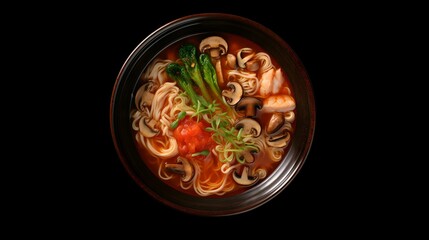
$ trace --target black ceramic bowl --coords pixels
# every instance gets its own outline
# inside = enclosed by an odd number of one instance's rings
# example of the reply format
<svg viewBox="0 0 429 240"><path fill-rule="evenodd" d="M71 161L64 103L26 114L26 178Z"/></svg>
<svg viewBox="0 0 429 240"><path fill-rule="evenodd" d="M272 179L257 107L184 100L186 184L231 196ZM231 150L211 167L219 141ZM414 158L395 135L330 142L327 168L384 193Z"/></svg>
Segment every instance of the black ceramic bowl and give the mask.
<svg viewBox="0 0 429 240"><path fill-rule="evenodd" d="M275 33L258 23L249 19L234 15L215 13L205 13L186 16L168 23L159 28L143 40L131 53L120 70L112 93L110 113L111 132L116 150L122 163L129 174L139 186L151 196L168 206L183 212L196 215L213 216L221 216L238 214L252 210L268 202L288 186L301 169L311 148L315 126L315 105L310 79L305 69L298 57L287 43ZM203 38L204 36L234 34L250 40L258 45L263 46L264 50L288 76L290 83L290 88L296 102L293 134L288 146L288 150L274 170L257 184L237 194L212 197L196 196L173 188L150 170L136 146L135 134L132 128L132 121L131 117L135 102L136 89L141 85L141 76L158 54L173 45L188 38Z"/></svg>

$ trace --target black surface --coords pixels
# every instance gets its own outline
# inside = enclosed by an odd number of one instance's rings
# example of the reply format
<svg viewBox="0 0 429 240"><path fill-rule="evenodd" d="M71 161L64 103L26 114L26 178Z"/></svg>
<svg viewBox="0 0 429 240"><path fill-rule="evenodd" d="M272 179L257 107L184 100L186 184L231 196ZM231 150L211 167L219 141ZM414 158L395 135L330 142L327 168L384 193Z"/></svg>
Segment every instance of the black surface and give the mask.
<svg viewBox="0 0 429 240"><path fill-rule="evenodd" d="M332 10L309 11L307 6L296 7L286 4L281 7L273 4L262 7L243 7L244 2L203 6L190 3L161 4L157 7L144 7L111 5L112 10L103 10L103 6L91 7L74 7L67 13L60 12L48 14L47 20L32 25L33 29L48 33L49 39L37 39L37 56L43 56L48 60L39 74L39 82L30 84L49 88L49 94L41 94L39 116L45 114L49 118L37 122L41 128L37 133L49 140L40 151L42 161L36 166L43 169L35 180L24 182L22 186L39 185L26 194L35 198L27 206L29 215L27 219L36 220L43 215L48 219L48 224L54 224L70 232L86 229L105 232L120 230L143 234L182 235L184 230L189 231L212 229L214 235L232 228L237 235L257 231L285 234L299 230L299 234L309 234L320 226L327 225L322 232L338 236L337 228L348 230L376 229L376 223L387 210L382 201L374 195L374 191L366 187L372 166L367 157L367 145L356 146L356 138L366 131L359 111L368 101L357 88L362 88L362 81L375 80L367 73L373 66L373 59L379 57L368 46L381 45L381 40L372 37L378 32L379 28L367 28L372 24L361 22L362 18L372 18L376 15L365 7L361 11L344 9L340 11ZM173 210L151 198L128 176L115 151L110 131L109 120L110 98L117 75L130 53L147 35L168 22L182 16L204 12L222 12L240 15L259 22L274 31L288 43L300 58L306 68L313 86L316 103L316 128L313 144L303 168L293 181L281 194L262 206L249 212L233 216L211 218L194 216ZM367 219L367 225L355 224L356 219ZM368 84L364 95L370 97ZM378 208L374 213L367 206ZM152 11L157 8L163 11ZM64 222L71 221L71 225Z"/></svg>

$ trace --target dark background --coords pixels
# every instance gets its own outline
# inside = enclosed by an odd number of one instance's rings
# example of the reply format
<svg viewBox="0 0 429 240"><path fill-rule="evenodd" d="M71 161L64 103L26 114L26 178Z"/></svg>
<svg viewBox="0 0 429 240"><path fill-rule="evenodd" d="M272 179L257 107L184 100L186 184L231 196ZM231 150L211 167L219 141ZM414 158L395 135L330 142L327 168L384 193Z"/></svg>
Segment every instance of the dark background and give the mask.
<svg viewBox="0 0 429 240"><path fill-rule="evenodd" d="M385 203L386 179L379 180L378 162L383 153L378 151L379 133L385 131L381 127L377 129L378 133L368 136L369 127L381 126L382 122L377 116L387 109L379 107L389 100L375 101L380 89L386 90L385 66L379 63L388 51L385 34L389 36L400 21L387 11L367 6L343 6L315 5L293 6L289 4L264 3L263 7L246 1L207 3L196 1L181 1L173 3L157 3L151 7L139 7L132 5L66 6L28 22L26 28L33 30L36 34L23 33L33 39L29 45L28 38L21 38L23 55L31 57L17 59L18 64L24 62L31 73L24 76L28 83L24 88L17 82L23 94L34 93L26 100L35 113L21 120L38 126L37 130L22 129L19 138L31 139L32 145L19 152L37 154L38 161L31 157L23 180L19 182L21 194L27 199L23 213L12 217L22 224L21 216L27 222L37 222L63 230L67 233L79 233L83 230L108 233L116 230L141 234L155 234L182 236L198 229L217 229L213 236L223 235L220 231L232 230L237 235L258 233L286 233L340 235L338 229L351 233L365 235L367 231L382 230L380 223L395 215ZM127 174L116 153L110 132L109 117L110 99L115 82L123 63L138 44L151 33L168 22L186 15L206 12L222 12L240 15L260 23L275 32L288 43L298 56L307 70L313 87L316 104L316 126L313 144L304 166L288 187L272 200L252 211L238 215L222 217L199 217L179 212L158 202L142 190ZM387 12L387 16L380 17L380 11ZM24 67L20 66L14 73L20 73ZM33 93L36 88L45 91Z"/></svg>

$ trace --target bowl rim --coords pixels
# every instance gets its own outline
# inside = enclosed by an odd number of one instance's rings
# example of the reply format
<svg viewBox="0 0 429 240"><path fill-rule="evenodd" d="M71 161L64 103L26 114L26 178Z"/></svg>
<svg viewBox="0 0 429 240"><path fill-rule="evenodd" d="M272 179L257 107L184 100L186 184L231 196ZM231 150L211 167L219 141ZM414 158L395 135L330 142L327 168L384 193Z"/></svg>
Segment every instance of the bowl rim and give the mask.
<svg viewBox="0 0 429 240"><path fill-rule="evenodd" d="M316 110L313 87L306 69L297 55L284 39L265 26L251 19L238 15L226 13L198 13L179 17L168 22L156 29L140 42L131 52L122 65L116 78L113 88L110 100L109 118L110 124L110 131L116 152L121 162L129 176L148 194L160 202L172 208L182 212L195 215L212 216L223 216L240 214L257 208L271 200L283 191L293 180L300 171L305 162L310 151L314 139L316 116ZM120 85L127 79L127 71L132 71L136 60L142 50L150 46L149 42L153 43L160 35L162 36L176 27L185 27L184 25L206 20L221 20L227 22L238 22L247 27L255 28L260 32L267 35L284 48L287 49L298 69L303 81L308 105L309 123L306 127L306 139L300 150L298 165L294 167L292 172L287 179L282 178L282 182L276 184L269 190L269 194L247 206L242 206L237 209L200 209L187 206L165 198L151 188L135 173L134 169L130 164L127 155L118 135L116 108L118 93L121 87ZM271 174L272 179L275 175Z"/></svg>

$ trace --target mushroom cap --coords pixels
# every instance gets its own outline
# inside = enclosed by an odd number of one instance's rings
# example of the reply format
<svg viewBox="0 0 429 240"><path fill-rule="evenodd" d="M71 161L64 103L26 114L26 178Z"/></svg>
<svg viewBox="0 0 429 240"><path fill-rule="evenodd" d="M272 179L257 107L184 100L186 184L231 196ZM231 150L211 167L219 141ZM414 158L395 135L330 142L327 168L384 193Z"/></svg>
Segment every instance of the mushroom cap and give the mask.
<svg viewBox="0 0 429 240"><path fill-rule="evenodd" d="M153 81L150 80L141 86L138 90L135 97L135 105L139 108L137 109L141 110L146 106L151 106L155 93L158 88L157 84Z"/></svg>
<svg viewBox="0 0 429 240"><path fill-rule="evenodd" d="M272 146L270 147L282 148L286 147L289 143L291 138L291 136L289 132L285 132L275 136L268 136L266 137L266 141L267 145Z"/></svg>
<svg viewBox="0 0 429 240"><path fill-rule="evenodd" d="M233 106L237 104L241 99L243 95L244 91L240 83L236 82L228 82L227 85L228 89L224 89L222 92L222 96L224 96L227 103L231 106Z"/></svg>
<svg viewBox="0 0 429 240"><path fill-rule="evenodd" d="M259 179L259 175L254 176L250 176L248 175L249 169L250 168L246 166L243 170L241 176L236 172L238 171L234 171L233 176L234 181L239 184L242 185L249 186L255 184Z"/></svg>
<svg viewBox="0 0 429 240"><path fill-rule="evenodd" d="M185 158L179 156L177 159L177 164L167 164L165 165L166 169L167 169L172 172L175 173L182 175L181 177L182 181L186 182L190 181L193 177L194 176L194 172L192 164Z"/></svg>
<svg viewBox="0 0 429 240"><path fill-rule="evenodd" d="M272 115L267 126L266 131L269 135L270 134L274 133L282 127L285 122L285 118L281 112L276 112L272 114Z"/></svg>
<svg viewBox="0 0 429 240"><path fill-rule="evenodd" d="M188 159L182 157L178 157L177 162L182 163L184 171L185 174L182 176L182 180L185 182L187 182L191 180L194 174L193 168L191 164L188 160Z"/></svg>
<svg viewBox="0 0 429 240"><path fill-rule="evenodd" d="M139 122L139 129L141 134L145 137L150 138L156 136L160 132L158 129L154 128L154 121L145 116L146 117L142 117Z"/></svg>
<svg viewBox="0 0 429 240"><path fill-rule="evenodd" d="M200 52L204 53L205 52L210 49L216 48L219 49L220 53L220 55L223 55L227 53L228 49L228 45L226 41L222 37L218 36L211 36L204 39L200 42L199 48Z"/></svg>
<svg viewBox="0 0 429 240"><path fill-rule="evenodd" d="M261 109L263 105L263 103L260 99L253 97L244 97L246 98L242 98L236 105L236 109L237 111L241 111L245 110L245 116L248 117L252 117L256 116L256 109Z"/></svg>
<svg viewBox="0 0 429 240"><path fill-rule="evenodd" d="M246 163L253 163L255 161L254 157L251 152L250 150L245 150L240 153L240 158Z"/></svg>
<svg viewBox="0 0 429 240"><path fill-rule="evenodd" d="M258 137L261 133L262 131L261 126L259 122L251 118L243 118L236 123L235 126L238 129L243 128L243 134L246 135L251 135L254 137Z"/></svg>

